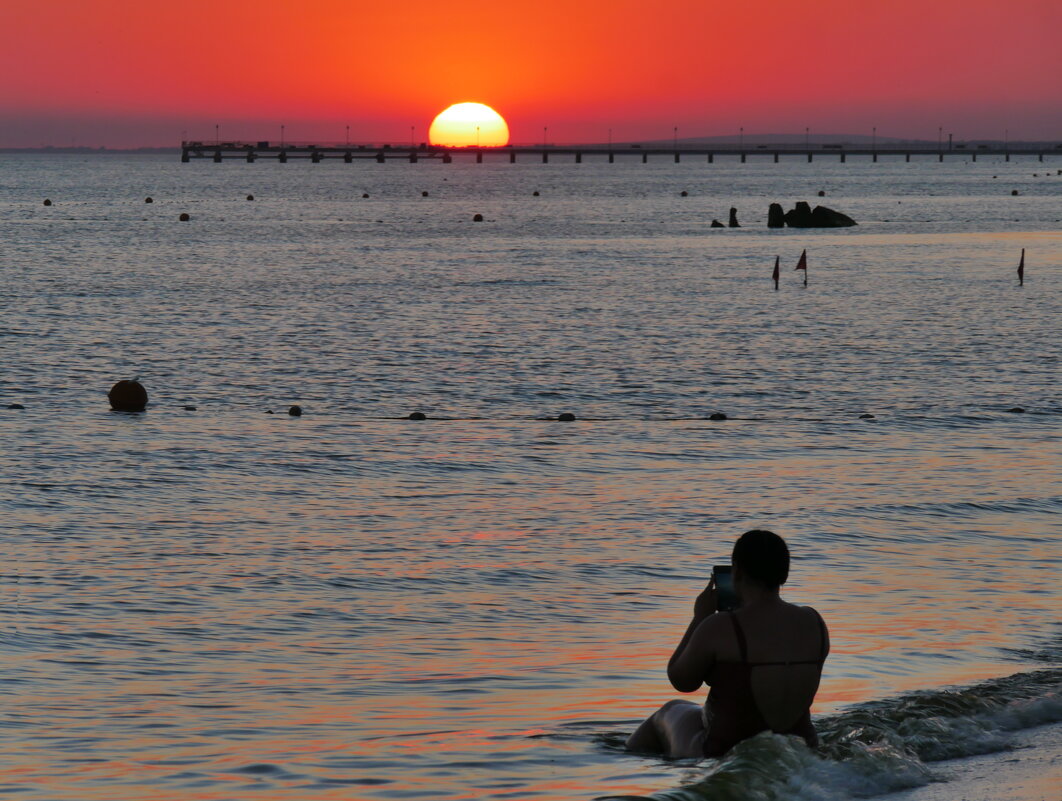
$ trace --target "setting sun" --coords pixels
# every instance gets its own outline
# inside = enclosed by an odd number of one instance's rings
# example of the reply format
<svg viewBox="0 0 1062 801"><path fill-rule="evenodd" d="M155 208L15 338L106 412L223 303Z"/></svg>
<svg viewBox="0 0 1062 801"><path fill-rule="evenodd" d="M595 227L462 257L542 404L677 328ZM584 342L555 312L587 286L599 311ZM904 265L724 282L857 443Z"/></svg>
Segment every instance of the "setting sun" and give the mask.
<svg viewBox="0 0 1062 801"><path fill-rule="evenodd" d="M472 102L465 102L452 105L436 116L430 127L429 140L432 145L456 147L471 146L493 147L506 146L509 141L509 130L504 118L488 105Z"/></svg>

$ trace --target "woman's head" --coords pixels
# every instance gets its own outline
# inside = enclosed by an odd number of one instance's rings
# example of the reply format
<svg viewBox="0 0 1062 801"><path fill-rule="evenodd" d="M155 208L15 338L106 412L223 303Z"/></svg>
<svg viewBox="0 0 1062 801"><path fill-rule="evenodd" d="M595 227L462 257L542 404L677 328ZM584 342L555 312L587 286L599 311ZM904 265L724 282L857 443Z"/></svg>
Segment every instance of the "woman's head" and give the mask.
<svg viewBox="0 0 1062 801"><path fill-rule="evenodd" d="M732 553L732 563L735 571L740 573L744 580L753 582L774 591L788 579L790 560L788 547L781 537L770 531L757 529L746 532L737 540Z"/></svg>

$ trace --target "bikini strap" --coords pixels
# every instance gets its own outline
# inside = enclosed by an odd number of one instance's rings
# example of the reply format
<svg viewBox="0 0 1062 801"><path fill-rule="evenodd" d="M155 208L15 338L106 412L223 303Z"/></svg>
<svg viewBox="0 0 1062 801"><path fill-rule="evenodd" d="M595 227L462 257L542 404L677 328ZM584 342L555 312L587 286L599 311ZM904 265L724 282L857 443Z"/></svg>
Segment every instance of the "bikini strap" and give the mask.
<svg viewBox="0 0 1062 801"><path fill-rule="evenodd" d="M747 645L745 636L742 628L736 617L736 613L730 612L729 615L733 625L735 636L739 646L741 661L744 665L748 663L747 652Z"/></svg>

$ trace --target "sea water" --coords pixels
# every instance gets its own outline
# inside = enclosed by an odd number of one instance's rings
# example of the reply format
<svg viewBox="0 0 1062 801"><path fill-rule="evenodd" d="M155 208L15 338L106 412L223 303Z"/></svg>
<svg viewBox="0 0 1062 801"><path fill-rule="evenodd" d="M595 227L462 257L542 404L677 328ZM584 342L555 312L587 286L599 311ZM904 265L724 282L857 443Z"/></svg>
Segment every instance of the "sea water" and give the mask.
<svg viewBox="0 0 1062 801"><path fill-rule="evenodd" d="M502 799L863 797L933 781L939 759L1008 749L1017 731L1061 720L1059 356L1062 351L1062 162L996 159L800 161L527 163L178 163L176 156L12 156L0 159L0 510L2 514L0 789L14 799ZM814 712L825 746L817 755L783 737L763 734L720 760L676 762L624 753L620 744L644 716L673 696L664 668L714 563L725 562L736 535L766 526L788 538L795 561L785 597L820 609L834 640ZM820 202L855 217L857 228L813 231L766 229L768 203ZM145 414L111 413L105 393L121 378L139 378L152 397ZM742 228L709 229L735 206ZM808 251L808 285L792 267ZM776 255L782 259L779 290L769 280ZM1014 274L1025 247L1026 285Z"/></svg>

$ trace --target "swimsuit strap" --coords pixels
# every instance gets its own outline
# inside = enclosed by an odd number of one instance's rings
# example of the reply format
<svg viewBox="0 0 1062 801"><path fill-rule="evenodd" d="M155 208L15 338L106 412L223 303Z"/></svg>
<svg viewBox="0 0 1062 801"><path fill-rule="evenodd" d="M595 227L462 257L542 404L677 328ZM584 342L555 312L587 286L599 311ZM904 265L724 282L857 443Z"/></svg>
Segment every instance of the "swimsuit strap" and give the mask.
<svg viewBox="0 0 1062 801"><path fill-rule="evenodd" d="M736 617L736 613L730 612L729 616L732 622L736 638L739 646L741 661L744 665L748 663L747 654L747 645L745 636L742 628Z"/></svg>

